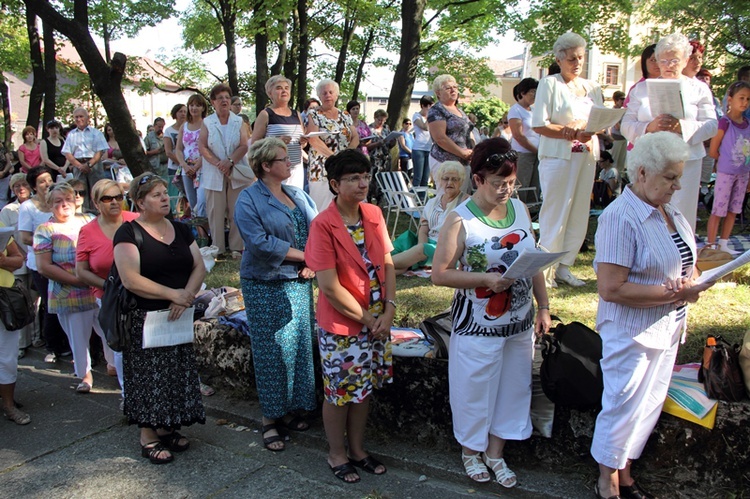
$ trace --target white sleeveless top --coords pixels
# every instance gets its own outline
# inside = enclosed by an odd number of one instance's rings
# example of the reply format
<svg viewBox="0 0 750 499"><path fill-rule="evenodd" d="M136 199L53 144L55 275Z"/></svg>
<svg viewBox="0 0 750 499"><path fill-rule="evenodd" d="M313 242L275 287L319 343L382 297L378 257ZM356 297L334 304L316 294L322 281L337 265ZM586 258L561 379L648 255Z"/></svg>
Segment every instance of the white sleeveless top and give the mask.
<svg viewBox="0 0 750 499"><path fill-rule="evenodd" d="M521 201L511 198L508 203L508 215L505 220L499 222L487 219L469 198L453 210L460 216L466 235L464 252L460 259L460 269L467 272L495 272L504 273L524 248L535 249L535 240L526 208ZM462 335L497 336L506 337L528 330L534 324L534 311L532 305L532 278L517 279L509 289L500 293L495 293L486 288L456 289L452 306L453 334Z"/></svg>

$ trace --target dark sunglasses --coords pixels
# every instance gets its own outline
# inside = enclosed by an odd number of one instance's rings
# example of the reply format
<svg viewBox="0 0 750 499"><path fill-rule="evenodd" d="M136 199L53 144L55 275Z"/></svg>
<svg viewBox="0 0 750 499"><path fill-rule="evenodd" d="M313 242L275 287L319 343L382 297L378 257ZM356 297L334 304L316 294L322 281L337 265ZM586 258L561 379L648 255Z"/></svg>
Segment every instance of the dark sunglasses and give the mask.
<svg viewBox="0 0 750 499"><path fill-rule="evenodd" d="M76 195L81 197L85 197L87 191L85 190L74 190L74 191Z"/></svg>
<svg viewBox="0 0 750 499"><path fill-rule="evenodd" d="M518 156L515 150L509 150L508 152L501 154L497 153L492 155L487 158L486 162L495 167L501 167L506 161L516 163Z"/></svg>
<svg viewBox="0 0 750 499"><path fill-rule="evenodd" d="M122 202L124 198L125 197L121 194L117 194L119 195L111 196L105 195L100 197L99 202L105 203L109 203L115 200L118 202Z"/></svg>
<svg viewBox="0 0 750 499"><path fill-rule="evenodd" d="M141 186L145 184L149 181L153 179L156 176L154 175L144 175L139 182L139 186Z"/></svg>

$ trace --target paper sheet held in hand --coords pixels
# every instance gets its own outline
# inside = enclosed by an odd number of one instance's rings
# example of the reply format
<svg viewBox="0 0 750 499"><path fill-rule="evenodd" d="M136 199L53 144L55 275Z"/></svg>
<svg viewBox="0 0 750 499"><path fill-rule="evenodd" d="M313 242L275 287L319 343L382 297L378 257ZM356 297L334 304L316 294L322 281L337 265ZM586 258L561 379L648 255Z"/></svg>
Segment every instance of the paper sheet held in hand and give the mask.
<svg viewBox="0 0 750 499"><path fill-rule="evenodd" d="M595 133L613 126L620 121L626 112L626 108L615 109L602 106L592 106L588 119L585 131L588 132Z"/></svg>
<svg viewBox="0 0 750 499"><path fill-rule="evenodd" d="M149 311L146 315L143 331L143 348L150 348L170 346L193 342L193 329L194 307L190 307L183 312L179 319L172 321L168 321L169 310Z"/></svg>
<svg viewBox="0 0 750 499"><path fill-rule="evenodd" d="M740 267L750 263L750 249L733 260L721 266L708 270L704 272L696 279L696 283L715 281L729 274Z"/></svg>
<svg viewBox="0 0 750 499"><path fill-rule="evenodd" d="M529 250L528 248L523 250L502 276L504 277L517 279L531 277L553 265L560 261L568 252L551 253L538 249Z"/></svg>
<svg viewBox="0 0 750 499"><path fill-rule="evenodd" d="M680 80L676 79L647 79L646 82L650 109L653 119L662 114L667 114L679 119L685 119L683 99Z"/></svg>
<svg viewBox="0 0 750 499"><path fill-rule="evenodd" d="M13 236L15 231L14 227L0 227L0 251L4 251L7 246L11 237Z"/></svg>

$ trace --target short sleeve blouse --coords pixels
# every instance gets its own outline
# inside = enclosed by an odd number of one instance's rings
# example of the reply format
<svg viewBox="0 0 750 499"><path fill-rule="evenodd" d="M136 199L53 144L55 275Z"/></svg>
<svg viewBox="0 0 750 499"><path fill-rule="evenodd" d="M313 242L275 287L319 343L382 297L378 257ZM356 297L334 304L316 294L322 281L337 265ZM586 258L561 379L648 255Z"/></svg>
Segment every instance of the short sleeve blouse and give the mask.
<svg viewBox="0 0 750 499"><path fill-rule="evenodd" d="M468 144L468 139L470 135L470 123L467 116L463 111L459 109L460 117L450 112L441 102L438 102L430 108L427 119L428 123L439 121L446 121L446 134L458 147L466 149L470 148ZM458 157L442 149L434 140L431 151L431 156L441 163L447 161L458 161L465 164L466 160Z"/></svg>

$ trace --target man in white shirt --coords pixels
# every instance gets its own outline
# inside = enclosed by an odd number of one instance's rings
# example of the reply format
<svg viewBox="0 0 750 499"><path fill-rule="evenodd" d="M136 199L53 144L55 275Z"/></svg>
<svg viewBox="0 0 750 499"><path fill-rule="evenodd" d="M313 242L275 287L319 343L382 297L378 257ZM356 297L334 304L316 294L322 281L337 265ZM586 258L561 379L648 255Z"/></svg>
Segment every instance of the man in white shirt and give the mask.
<svg viewBox="0 0 750 499"><path fill-rule="evenodd" d="M80 107L74 110L73 116L76 127L69 132L61 151L73 167L74 178L80 178L86 185L86 193L84 206L87 210L93 208L90 198L91 187L99 180L106 177L101 161L103 154L108 150L108 144L102 132L93 127L89 126L90 118L87 110Z"/></svg>

